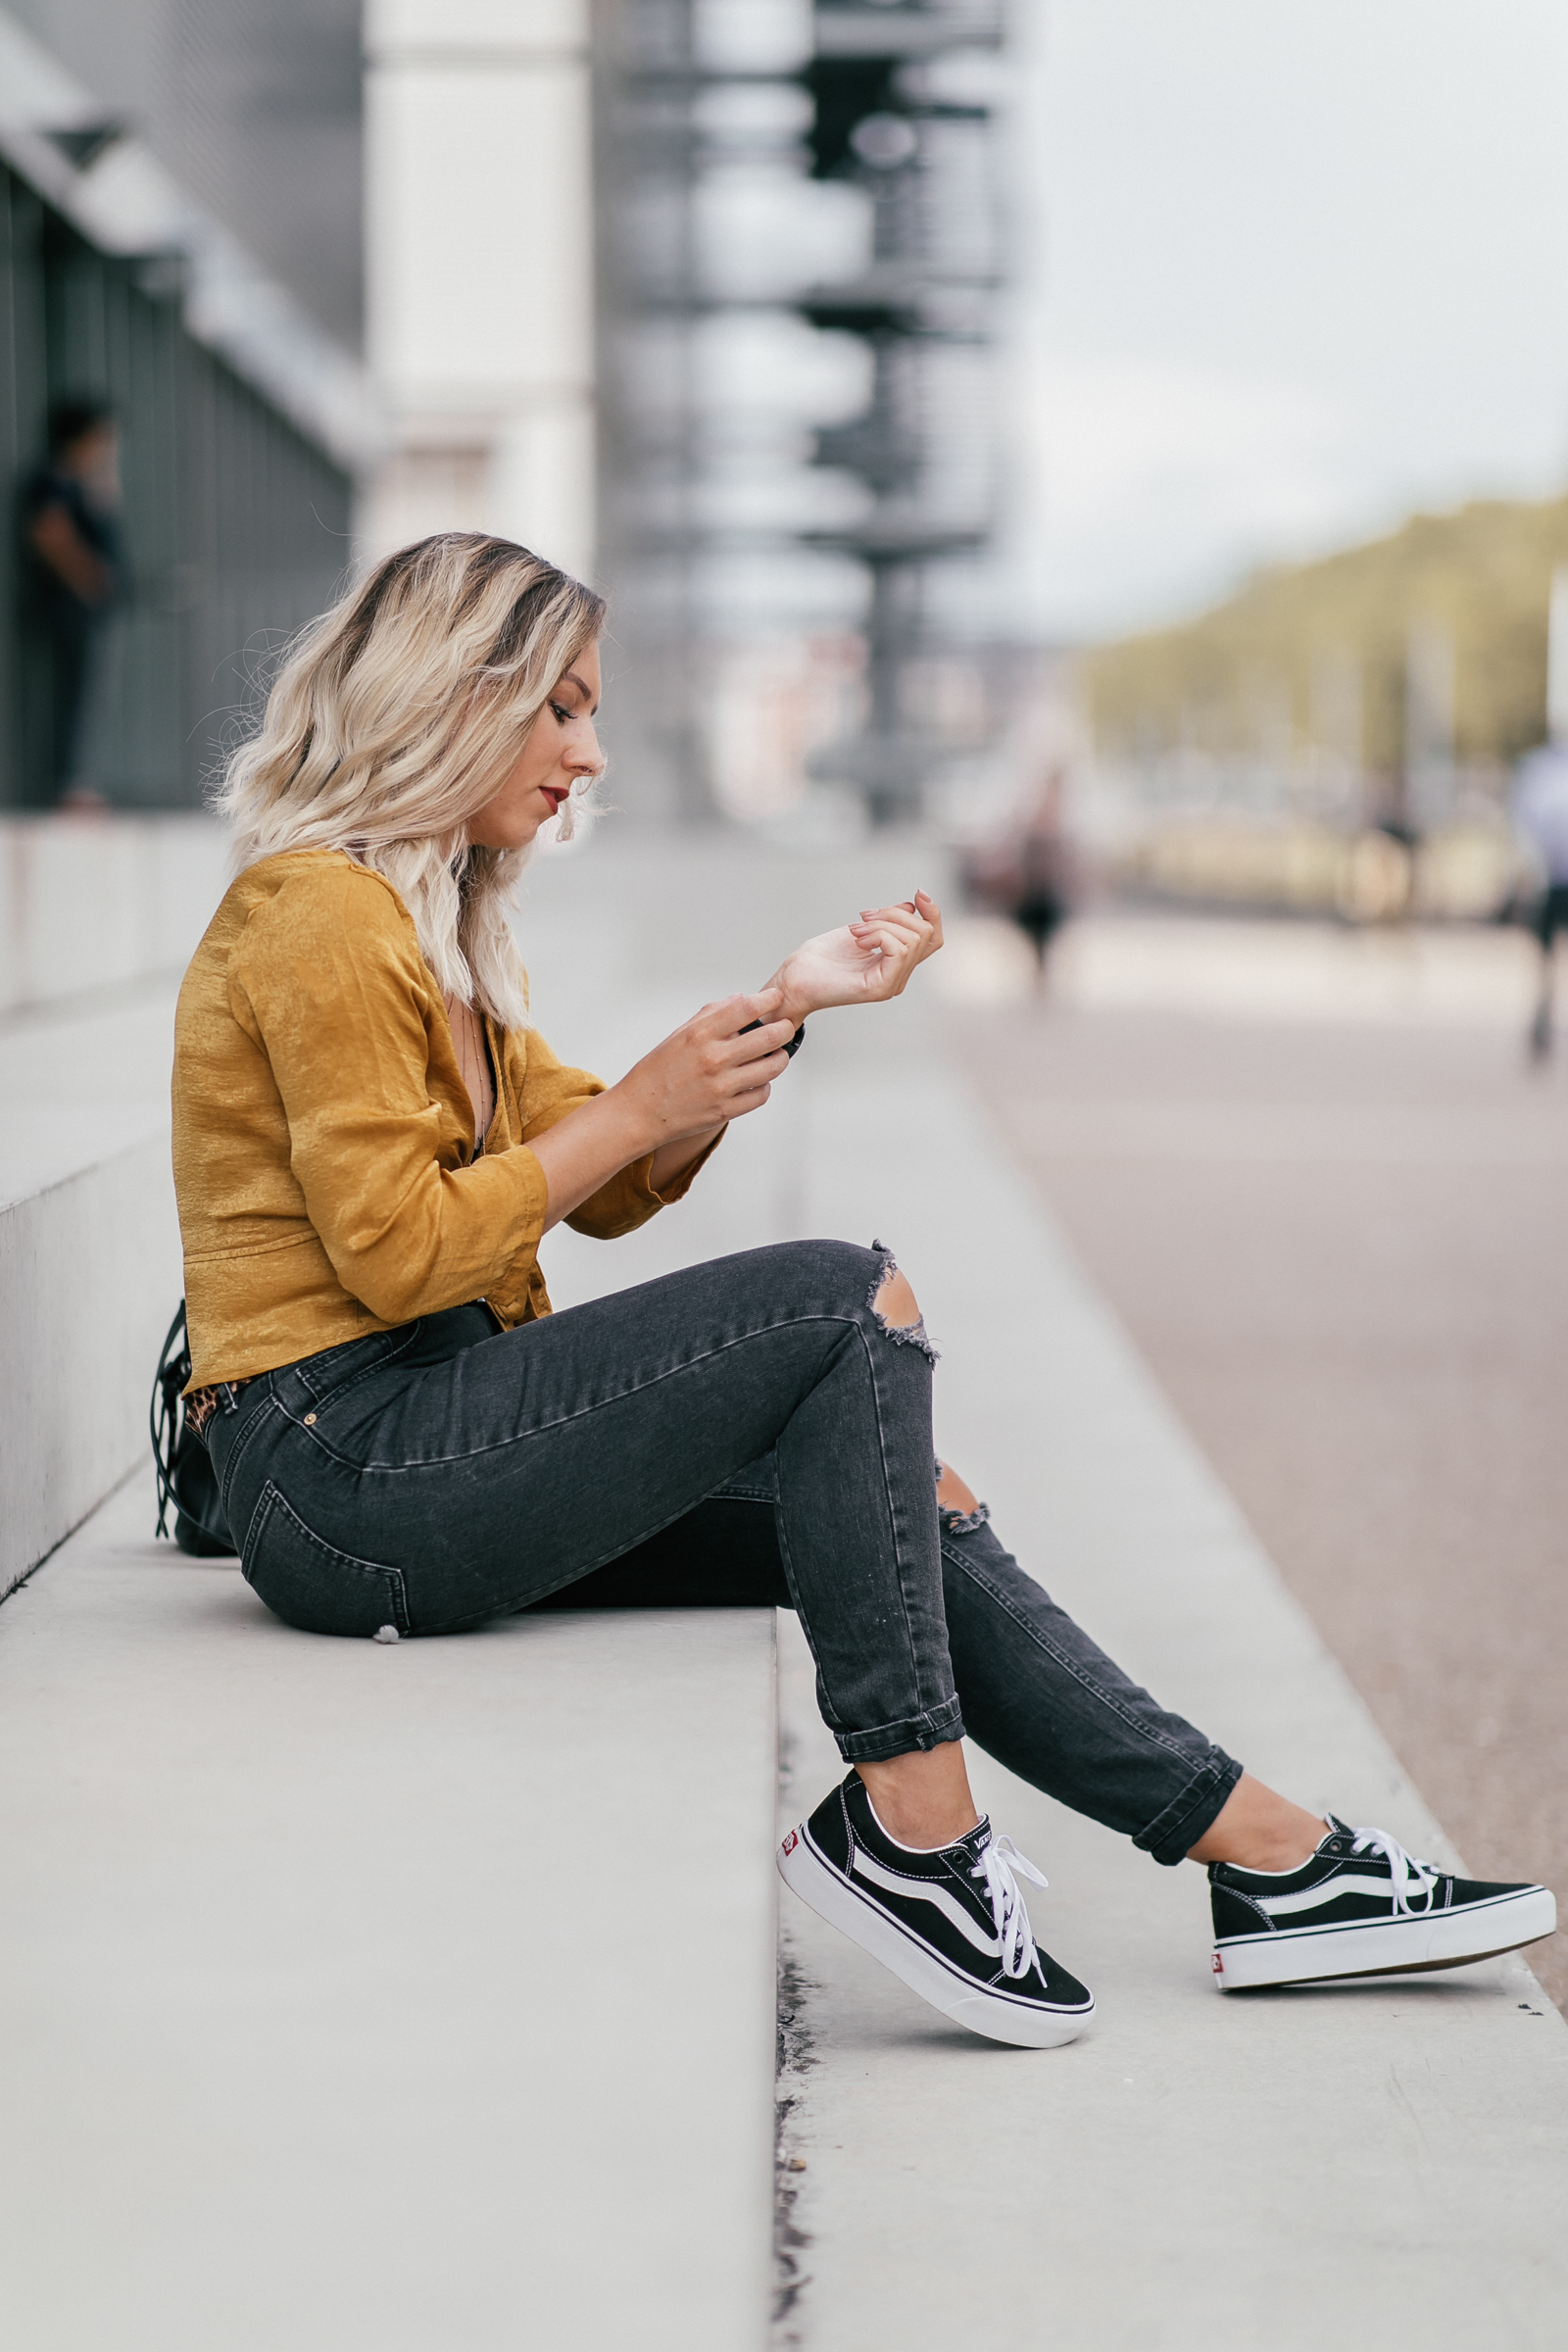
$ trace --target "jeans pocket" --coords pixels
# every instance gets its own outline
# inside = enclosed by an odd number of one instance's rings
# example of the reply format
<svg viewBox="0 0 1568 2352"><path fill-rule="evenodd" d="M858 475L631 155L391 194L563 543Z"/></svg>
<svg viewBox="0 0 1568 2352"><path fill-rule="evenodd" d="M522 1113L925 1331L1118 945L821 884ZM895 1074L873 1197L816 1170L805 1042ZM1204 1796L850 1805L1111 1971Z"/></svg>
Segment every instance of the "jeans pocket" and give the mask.
<svg viewBox="0 0 1568 2352"><path fill-rule="evenodd" d="M258 1500L244 1545L242 1568L246 1579L269 1609L290 1626L313 1633L368 1639L389 1625L401 1635L410 1631L404 1577L396 1568L357 1558L328 1544L305 1525L271 1480L268 1480Z"/></svg>

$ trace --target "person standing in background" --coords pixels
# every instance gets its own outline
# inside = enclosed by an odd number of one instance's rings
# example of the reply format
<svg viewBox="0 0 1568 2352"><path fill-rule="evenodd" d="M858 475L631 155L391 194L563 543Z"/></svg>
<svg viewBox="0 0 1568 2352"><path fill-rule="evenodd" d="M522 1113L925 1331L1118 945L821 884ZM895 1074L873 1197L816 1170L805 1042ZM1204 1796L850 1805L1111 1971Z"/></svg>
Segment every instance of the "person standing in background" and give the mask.
<svg viewBox="0 0 1568 2352"><path fill-rule="evenodd" d="M1064 780L1059 772L1051 772L1041 784L1023 821L999 842L968 859L964 879L972 898L1005 915L1023 931L1035 952L1038 989L1045 989L1049 955L1053 941L1072 911L1075 880L1072 856L1065 829Z"/></svg>
<svg viewBox="0 0 1568 2352"><path fill-rule="evenodd" d="M39 658L47 669L48 777L52 800L60 807L105 807L105 797L80 775L80 760L102 629L120 587L118 443L113 414L102 402L73 400L58 403L49 414L48 460L25 483L23 502L27 606Z"/></svg>
<svg viewBox="0 0 1568 2352"><path fill-rule="evenodd" d="M1528 1033L1531 1058L1544 1061L1552 1051L1555 945L1558 930L1568 929L1568 747L1548 742L1526 756L1517 772L1513 810L1515 824L1533 849L1544 871L1544 889L1535 910L1535 927L1542 946L1541 985L1537 1007Z"/></svg>

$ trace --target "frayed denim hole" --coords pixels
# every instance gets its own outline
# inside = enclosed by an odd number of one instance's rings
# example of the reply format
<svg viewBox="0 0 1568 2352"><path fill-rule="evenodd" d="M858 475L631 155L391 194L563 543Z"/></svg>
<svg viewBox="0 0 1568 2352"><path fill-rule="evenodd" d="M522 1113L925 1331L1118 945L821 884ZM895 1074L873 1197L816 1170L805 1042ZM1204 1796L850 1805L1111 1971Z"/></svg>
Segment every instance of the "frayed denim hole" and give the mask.
<svg viewBox="0 0 1568 2352"><path fill-rule="evenodd" d="M867 1291L866 1303L879 1330L896 1346L913 1346L924 1355L929 1365L934 1368L940 1355L927 1334L922 1315L913 1325L901 1326L890 1323L880 1311L877 1302L884 1284L900 1269L892 1250L874 1238L871 1246L879 1259L878 1269Z"/></svg>
<svg viewBox="0 0 1568 2352"><path fill-rule="evenodd" d="M939 1518L942 1528L947 1532L960 1536L974 1533L990 1522L991 1512L988 1502L980 1501L973 1512L963 1513L939 1505Z"/></svg>

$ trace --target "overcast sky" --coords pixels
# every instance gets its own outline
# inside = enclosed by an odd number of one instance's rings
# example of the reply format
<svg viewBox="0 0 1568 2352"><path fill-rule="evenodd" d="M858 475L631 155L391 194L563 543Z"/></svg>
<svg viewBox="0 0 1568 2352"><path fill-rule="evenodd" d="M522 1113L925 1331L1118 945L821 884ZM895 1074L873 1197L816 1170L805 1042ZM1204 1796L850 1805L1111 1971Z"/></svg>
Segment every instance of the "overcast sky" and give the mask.
<svg viewBox="0 0 1568 2352"><path fill-rule="evenodd" d="M1262 558L1330 546L1480 492L1544 493L1568 481L1568 0L1014 0L1026 61L1018 101L1019 242L1026 274L1011 381L1020 472L1011 571L1030 625L1076 637L1159 620L1208 601Z"/></svg>

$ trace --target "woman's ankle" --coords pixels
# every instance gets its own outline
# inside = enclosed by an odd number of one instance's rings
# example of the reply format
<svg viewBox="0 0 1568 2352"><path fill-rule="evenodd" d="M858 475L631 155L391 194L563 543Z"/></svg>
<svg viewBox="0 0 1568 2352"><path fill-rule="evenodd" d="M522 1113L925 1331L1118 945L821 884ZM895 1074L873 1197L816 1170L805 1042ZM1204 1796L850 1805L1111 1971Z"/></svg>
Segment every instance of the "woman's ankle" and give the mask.
<svg viewBox="0 0 1568 2352"><path fill-rule="evenodd" d="M962 1741L948 1741L929 1751L919 1751L875 1763L856 1765L879 1824L892 1840L918 1850L935 1851L954 1843L975 1826L980 1818L969 1789Z"/></svg>
<svg viewBox="0 0 1568 2352"><path fill-rule="evenodd" d="M1204 1864L1223 1862L1245 1869L1267 1873L1284 1873L1301 1867L1327 1833L1327 1822L1282 1796L1245 1772L1207 1832L1190 1850L1188 1858Z"/></svg>

